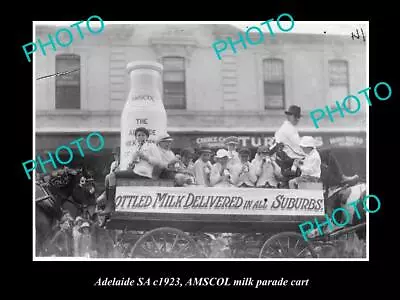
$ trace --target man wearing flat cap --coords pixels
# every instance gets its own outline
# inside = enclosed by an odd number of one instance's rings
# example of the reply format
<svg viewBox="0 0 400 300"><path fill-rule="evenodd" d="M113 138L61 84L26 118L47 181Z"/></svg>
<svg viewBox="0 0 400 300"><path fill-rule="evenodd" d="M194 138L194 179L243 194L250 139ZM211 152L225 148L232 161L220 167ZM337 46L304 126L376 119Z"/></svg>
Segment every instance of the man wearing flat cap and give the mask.
<svg viewBox="0 0 400 300"><path fill-rule="evenodd" d="M175 162L175 168L177 172L180 176L177 177L181 179L180 180L176 180L177 184L177 186L182 186L188 184L195 184L194 169L194 164L192 160L194 156L194 150L191 148L186 148L181 151L181 152L179 160L176 164Z"/></svg>
<svg viewBox="0 0 400 300"><path fill-rule="evenodd" d="M193 170L195 178L196 184L196 185L205 186L209 186L210 182L209 178L210 176L212 165L210 161L212 152L210 148L204 145L198 150L198 152L200 156L199 157L194 164Z"/></svg>

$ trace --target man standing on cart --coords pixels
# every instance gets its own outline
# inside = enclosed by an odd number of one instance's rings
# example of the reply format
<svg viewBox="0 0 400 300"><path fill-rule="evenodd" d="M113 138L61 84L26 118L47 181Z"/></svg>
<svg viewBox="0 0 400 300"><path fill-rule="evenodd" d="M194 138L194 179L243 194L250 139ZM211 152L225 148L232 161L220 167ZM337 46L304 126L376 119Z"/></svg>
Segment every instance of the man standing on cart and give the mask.
<svg viewBox="0 0 400 300"><path fill-rule="evenodd" d="M305 158L305 154L301 148L300 145L301 140L296 126L299 122L301 117L301 108L295 105L291 105L285 113L287 118L276 132L275 135L275 139L277 143L282 143L284 146L283 150L291 159L295 159L297 166L297 161L301 160ZM331 171L335 172L342 180L341 184L347 183L351 183L355 182L360 178L356 175L349 177L344 175L335 157L328 151L326 157L321 157L322 161L328 162ZM295 173L296 171L292 172Z"/></svg>

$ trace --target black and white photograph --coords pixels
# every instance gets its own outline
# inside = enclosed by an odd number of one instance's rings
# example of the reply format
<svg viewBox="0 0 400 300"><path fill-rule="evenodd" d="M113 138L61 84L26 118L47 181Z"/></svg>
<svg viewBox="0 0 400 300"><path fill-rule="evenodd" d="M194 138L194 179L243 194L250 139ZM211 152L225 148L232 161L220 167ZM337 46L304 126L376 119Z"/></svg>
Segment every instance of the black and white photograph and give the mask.
<svg viewBox="0 0 400 300"><path fill-rule="evenodd" d="M33 42L23 45L24 59L33 65L33 123L34 157L24 157L22 164L25 179L33 183L33 261L183 260L330 261L369 261L369 214L379 214L380 196L368 195L368 112L373 94L380 100L390 97L392 89L382 76L382 82L368 82L369 21L297 21L286 13L272 21L192 22L175 21L151 22L102 20L99 16L90 16L84 21L33 21Z"/></svg>

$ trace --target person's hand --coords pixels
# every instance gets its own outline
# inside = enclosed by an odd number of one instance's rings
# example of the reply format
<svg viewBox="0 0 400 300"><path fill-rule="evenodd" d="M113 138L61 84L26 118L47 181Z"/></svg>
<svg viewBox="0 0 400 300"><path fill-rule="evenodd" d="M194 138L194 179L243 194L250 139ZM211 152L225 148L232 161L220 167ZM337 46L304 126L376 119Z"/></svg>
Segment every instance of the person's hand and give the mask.
<svg viewBox="0 0 400 300"><path fill-rule="evenodd" d="M170 164L174 164L180 161L180 159L176 157L174 157L170 162Z"/></svg>
<svg viewBox="0 0 400 300"><path fill-rule="evenodd" d="M231 177L229 170L228 169L224 169L223 172L222 176L223 176L224 179L230 179L230 175Z"/></svg>
<svg viewBox="0 0 400 300"><path fill-rule="evenodd" d="M140 159L147 161L148 161L148 159L146 155L141 152L138 154Z"/></svg>
<svg viewBox="0 0 400 300"><path fill-rule="evenodd" d="M211 173L211 169L207 166L204 167L204 171L206 174L210 174Z"/></svg>

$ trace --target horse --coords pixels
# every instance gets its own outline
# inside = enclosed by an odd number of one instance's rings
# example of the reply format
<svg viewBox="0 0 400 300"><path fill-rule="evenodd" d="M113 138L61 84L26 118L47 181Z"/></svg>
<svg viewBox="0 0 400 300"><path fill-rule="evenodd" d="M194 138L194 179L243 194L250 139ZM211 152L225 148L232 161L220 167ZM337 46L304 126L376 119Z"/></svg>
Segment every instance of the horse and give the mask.
<svg viewBox="0 0 400 300"><path fill-rule="evenodd" d="M91 174L86 173L81 177L85 177L86 181L83 186L83 194L78 190L82 188L76 183L73 188L72 194L62 206L63 209L69 212L70 215L74 218L80 216L86 219L92 219L95 213L96 203L96 198L95 193L96 189L94 180ZM81 203L75 202L77 200L83 202Z"/></svg>
<svg viewBox="0 0 400 300"><path fill-rule="evenodd" d="M366 222L366 213L363 207L363 200L366 195L366 183L359 181L342 184L342 176L337 162L331 150L329 149L319 150L321 161L321 180L323 184L326 213L330 217L334 209L340 207L346 209L349 213L349 219L348 226L353 226ZM339 224L343 224L345 220L344 215L341 211L335 214L335 218ZM361 239L365 239L365 230L357 231L357 234ZM356 209L359 213L360 217L355 217L355 213ZM357 200L355 207L349 204Z"/></svg>
<svg viewBox="0 0 400 300"><path fill-rule="evenodd" d="M61 220L62 216L66 214L69 211L62 208L64 204L72 194L74 188L80 175L85 174L85 169L76 170L65 168L54 173L47 181L39 180L36 184L36 194L43 195L45 196L36 199L35 204L35 213L36 245L36 255L39 255L46 241L54 235L56 228L57 222Z"/></svg>

